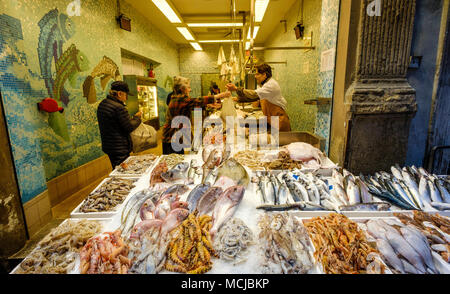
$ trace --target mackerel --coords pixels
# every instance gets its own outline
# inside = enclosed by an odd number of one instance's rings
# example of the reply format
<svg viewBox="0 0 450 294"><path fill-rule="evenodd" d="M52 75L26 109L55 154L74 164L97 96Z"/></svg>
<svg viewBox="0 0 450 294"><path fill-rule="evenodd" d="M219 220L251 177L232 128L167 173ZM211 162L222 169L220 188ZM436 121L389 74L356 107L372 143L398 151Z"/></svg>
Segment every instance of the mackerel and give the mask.
<svg viewBox="0 0 450 294"><path fill-rule="evenodd" d="M433 202L438 202L442 203L443 201L441 197L439 192L431 180L427 180L428 186L430 190L430 197Z"/></svg>
<svg viewBox="0 0 450 294"><path fill-rule="evenodd" d="M446 188L440 183L439 179L435 178L434 183L440 193L442 200L446 203L450 203L450 195Z"/></svg>

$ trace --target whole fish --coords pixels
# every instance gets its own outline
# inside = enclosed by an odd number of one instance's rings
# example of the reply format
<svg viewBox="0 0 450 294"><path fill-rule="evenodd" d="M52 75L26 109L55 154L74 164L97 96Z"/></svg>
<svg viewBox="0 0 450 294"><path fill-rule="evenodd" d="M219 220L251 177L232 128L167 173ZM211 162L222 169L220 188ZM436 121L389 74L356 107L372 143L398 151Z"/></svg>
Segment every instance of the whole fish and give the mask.
<svg viewBox="0 0 450 294"><path fill-rule="evenodd" d="M420 238L413 232L407 227L400 228L401 233L404 238L415 251L420 254L420 255L423 259L426 265L433 273L437 274L437 271L433 263L431 252L430 248L427 242L425 243L422 238Z"/></svg>
<svg viewBox="0 0 450 294"><path fill-rule="evenodd" d="M238 162L233 158L228 158L218 169L217 179L218 178L222 176L226 176L230 178L235 181L238 185L242 185L245 187L247 187L250 181L249 176L245 168Z"/></svg>
<svg viewBox="0 0 450 294"><path fill-rule="evenodd" d="M382 226L380 226L377 222L373 220L369 220L367 223L367 229L370 235L371 235L377 239L381 239L386 240L386 229Z"/></svg>
<svg viewBox="0 0 450 294"><path fill-rule="evenodd" d="M198 166L197 160L196 159L192 159L190 163L190 166L188 170L188 174L187 175L188 179L193 180L194 180L195 176L196 169Z"/></svg>
<svg viewBox="0 0 450 294"><path fill-rule="evenodd" d="M167 189L161 194L161 197L168 194L181 195L185 193L189 190L189 187L187 185L181 184L176 184L171 186Z"/></svg>
<svg viewBox="0 0 450 294"><path fill-rule="evenodd" d="M402 171L396 167L392 166L391 169L392 174L398 179L401 180L403 180Z"/></svg>
<svg viewBox="0 0 450 294"><path fill-rule="evenodd" d="M309 199L309 201L317 205L320 205L320 193L316 185L312 182L311 181L307 188Z"/></svg>
<svg viewBox="0 0 450 294"><path fill-rule="evenodd" d="M433 203L434 202L444 202L442 198L441 197L440 193L431 180L427 180L428 186L430 190L430 197Z"/></svg>
<svg viewBox="0 0 450 294"><path fill-rule="evenodd" d="M408 172L402 171L402 174L404 181L408 187L411 193L415 203L417 204L419 208L423 209L425 207L424 206L421 199L419 191L419 188L417 184L413 178Z"/></svg>
<svg viewBox="0 0 450 294"><path fill-rule="evenodd" d="M420 177L419 186L419 192L423 200L424 201L430 203L431 203L431 199L429 190L426 178L423 176Z"/></svg>
<svg viewBox="0 0 450 294"><path fill-rule="evenodd" d="M450 210L450 203L431 202L430 205L436 210L445 211Z"/></svg>
<svg viewBox="0 0 450 294"><path fill-rule="evenodd" d="M262 179L260 183L260 185L261 189L264 194L266 199L268 202L268 204L272 204L276 205L277 203L276 196L276 192L274 188L274 186L269 176L265 175Z"/></svg>
<svg viewBox="0 0 450 294"><path fill-rule="evenodd" d="M414 266L404 259L401 259L401 261L403 265L405 272L405 273L414 274L420 274L421 272L414 267Z"/></svg>
<svg viewBox="0 0 450 294"><path fill-rule="evenodd" d="M140 209L140 216L141 220L153 219L154 218L153 213L156 207L155 206L152 199L147 199L143 204Z"/></svg>
<svg viewBox="0 0 450 294"><path fill-rule="evenodd" d="M363 203L369 203L373 202L373 198L367 186L361 179L357 178L356 183L357 187L359 188L361 201Z"/></svg>
<svg viewBox="0 0 450 294"><path fill-rule="evenodd" d="M421 256L417 253L414 249L400 234L391 232L392 231L386 231L386 237L389 243L396 252L401 255L410 263L421 273L425 273L426 271L425 265L423 264Z"/></svg>
<svg viewBox="0 0 450 294"><path fill-rule="evenodd" d="M335 169L333 169L332 172L332 177L334 181L342 186L344 185L344 177Z"/></svg>
<svg viewBox="0 0 450 294"><path fill-rule="evenodd" d="M158 219L148 219L150 220L145 220L140 222L136 225L134 227L130 235L130 239L140 239L140 238L145 232L151 228L160 228L163 223L163 221Z"/></svg>
<svg viewBox="0 0 450 294"><path fill-rule="evenodd" d="M199 215L203 215L207 214L211 211L212 211L218 199L223 192L224 190L220 187L214 187L216 186L209 188L209 190L204 193L202 197L198 200L197 208Z"/></svg>
<svg viewBox="0 0 450 294"><path fill-rule="evenodd" d="M186 173L190 165L186 162L181 162L174 166L173 168L166 172L161 173L161 178L165 180L167 182L173 182L179 180L186 179Z"/></svg>
<svg viewBox="0 0 450 294"><path fill-rule="evenodd" d="M405 273L405 270L403 264L392 247L391 246L386 240L382 239L378 239L376 240L377 246L377 248L382 255L387 264L397 271L401 273Z"/></svg>
<svg viewBox="0 0 450 294"><path fill-rule="evenodd" d="M153 214L154 218L163 220L171 210L172 203L179 200L178 196L174 194L168 194L161 197L161 198L156 205Z"/></svg>
<svg viewBox="0 0 450 294"><path fill-rule="evenodd" d="M278 196L277 194L278 204L280 204L281 205L290 203L289 190L287 187L287 185L283 182L284 183L279 183Z"/></svg>
<svg viewBox="0 0 450 294"><path fill-rule="evenodd" d="M313 203L302 202L298 202L290 204L286 204L274 205L271 204L261 205L255 208L260 209L267 211L286 211L290 210L297 209L304 211L315 211L322 210L324 209L320 206L316 205Z"/></svg>
<svg viewBox="0 0 450 294"><path fill-rule="evenodd" d="M352 181L348 181L347 189L346 191L349 198L350 205L353 205L361 202L361 199L359 190L356 184Z"/></svg>
<svg viewBox="0 0 450 294"><path fill-rule="evenodd" d="M446 241L448 243L450 243L450 234L448 234L444 232L439 228L432 223L427 221L424 221L422 222L423 226L436 230Z"/></svg>
<svg viewBox="0 0 450 294"><path fill-rule="evenodd" d="M230 187L236 185L236 182L232 179L226 176L221 176L214 184L214 186L220 187L224 190L225 190Z"/></svg>
<svg viewBox="0 0 450 294"><path fill-rule="evenodd" d="M418 210L419 208L414 202L408 195L404 189L402 187L399 181L395 180L394 180L392 184L394 188L403 201L407 203L413 207Z"/></svg>
<svg viewBox="0 0 450 294"><path fill-rule="evenodd" d="M345 205L350 205L350 202L347 194L341 185L335 182L333 183L332 181L332 188L330 188L330 191L332 195L338 199L339 199L339 201Z"/></svg>
<svg viewBox="0 0 450 294"><path fill-rule="evenodd" d="M229 188L223 192L217 201L213 211L212 217L213 221L213 225L210 231L211 236L215 235L222 225L224 223L233 215L241 201L243 197L246 189L242 186L235 186Z"/></svg>
<svg viewBox="0 0 450 294"><path fill-rule="evenodd" d="M197 204L199 200L206 192L211 187L209 183L205 184L200 184L195 187L189 194L186 201L189 203L189 211L192 212L197 208Z"/></svg>
<svg viewBox="0 0 450 294"><path fill-rule="evenodd" d="M279 193L279 184L276 177L270 172L269 171L269 176L270 182L272 186L274 193L274 204L276 205L280 204L279 201L279 197L278 199Z"/></svg>
<svg viewBox="0 0 450 294"><path fill-rule="evenodd" d="M388 211L392 205L386 202L380 202L378 203L359 203L351 205L345 206L341 206L339 207L341 211Z"/></svg>
<svg viewBox="0 0 450 294"><path fill-rule="evenodd" d="M446 188L440 183L439 179L436 178L434 182L435 184L435 185L440 193L442 199L444 203L450 204L450 195Z"/></svg>
<svg viewBox="0 0 450 294"><path fill-rule="evenodd" d="M171 210L170 212L164 220L161 226L161 235L163 236L165 235L174 229L178 226L187 218L189 214L189 210L180 208L176 208L178 209Z"/></svg>
<svg viewBox="0 0 450 294"><path fill-rule="evenodd" d="M433 257L434 263L436 266L440 274L450 274L450 265L437 253L433 251L431 253Z"/></svg>

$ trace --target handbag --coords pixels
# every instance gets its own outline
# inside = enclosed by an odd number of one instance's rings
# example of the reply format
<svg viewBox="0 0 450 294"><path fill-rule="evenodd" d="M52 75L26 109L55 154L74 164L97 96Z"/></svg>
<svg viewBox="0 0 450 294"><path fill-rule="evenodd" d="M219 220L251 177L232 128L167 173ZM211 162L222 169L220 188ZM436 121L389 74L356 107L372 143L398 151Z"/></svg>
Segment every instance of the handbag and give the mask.
<svg viewBox="0 0 450 294"><path fill-rule="evenodd" d="M141 123L130 135L133 145L133 152L136 153L141 152L148 149L157 147L157 131L151 126Z"/></svg>

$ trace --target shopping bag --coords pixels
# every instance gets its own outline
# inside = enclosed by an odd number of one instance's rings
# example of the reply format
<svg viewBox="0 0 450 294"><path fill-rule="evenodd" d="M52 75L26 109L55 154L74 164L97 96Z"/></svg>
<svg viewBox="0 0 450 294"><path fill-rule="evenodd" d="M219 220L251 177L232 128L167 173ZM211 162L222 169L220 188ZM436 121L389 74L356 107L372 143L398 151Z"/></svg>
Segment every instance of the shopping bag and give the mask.
<svg viewBox="0 0 450 294"><path fill-rule="evenodd" d="M157 145L157 131L151 126L141 123L130 135L132 140L133 146L133 152L136 153L152 148L155 148Z"/></svg>

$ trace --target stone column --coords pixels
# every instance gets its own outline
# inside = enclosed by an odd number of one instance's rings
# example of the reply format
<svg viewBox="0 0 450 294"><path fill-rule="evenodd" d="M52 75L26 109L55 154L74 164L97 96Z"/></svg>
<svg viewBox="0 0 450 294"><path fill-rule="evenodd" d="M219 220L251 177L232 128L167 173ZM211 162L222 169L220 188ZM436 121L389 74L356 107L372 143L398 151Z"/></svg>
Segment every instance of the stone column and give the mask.
<svg viewBox="0 0 450 294"><path fill-rule="evenodd" d="M24 220L20 196L15 176L15 172L8 139L8 135L2 108L3 108L1 94L0 95L0 148L1 152L0 161L0 239L0 259L6 259L24 246L27 239L26 227Z"/></svg>
<svg viewBox="0 0 450 294"><path fill-rule="evenodd" d="M405 161L410 123L417 110L417 105L415 99L415 91L409 84L406 78L406 74L410 61L410 52L416 1L412 0L363 0L360 6L355 67L353 73L354 81L346 91L343 106L346 110L347 134L344 166L354 173L371 173L381 170L389 170L390 166L397 163L403 165ZM368 6L379 4L381 14L370 16L368 12Z"/></svg>

